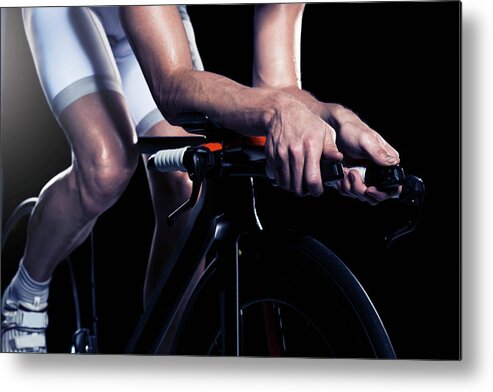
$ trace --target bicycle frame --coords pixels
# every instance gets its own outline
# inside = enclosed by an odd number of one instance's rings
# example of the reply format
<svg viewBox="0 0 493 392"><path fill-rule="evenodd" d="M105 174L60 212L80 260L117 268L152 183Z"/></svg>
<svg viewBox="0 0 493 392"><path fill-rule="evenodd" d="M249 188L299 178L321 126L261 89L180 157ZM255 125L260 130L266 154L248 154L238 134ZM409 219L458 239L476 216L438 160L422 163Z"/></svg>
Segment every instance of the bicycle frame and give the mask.
<svg viewBox="0 0 493 392"><path fill-rule="evenodd" d="M234 177L219 179L206 179L203 185L199 204L196 208L201 209L180 254L166 264L160 278L157 286L126 350L127 353L150 353L155 352L166 335L177 312L180 299L184 296L187 288L202 259L214 241L217 254L215 262L224 282L221 305L221 316L223 336L222 344L225 355L236 356L240 353L239 291L238 250L238 240L243 233L261 229L255 210L255 199L252 179L248 177Z"/></svg>

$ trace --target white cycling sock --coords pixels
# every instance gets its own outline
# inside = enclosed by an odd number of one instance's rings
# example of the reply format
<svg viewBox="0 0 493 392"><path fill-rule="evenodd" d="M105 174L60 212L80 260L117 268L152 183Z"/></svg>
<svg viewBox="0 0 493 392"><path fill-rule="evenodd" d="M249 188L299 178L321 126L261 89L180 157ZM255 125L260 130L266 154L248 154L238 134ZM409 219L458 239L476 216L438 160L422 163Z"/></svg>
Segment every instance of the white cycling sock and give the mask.
<svg viewBox="0 0 493 392"><path fill-rule="evenodd" d="M41 303L46 303L49 295L49 286L51 278L43 282L39 282L33 279L28 273L23 264L23 261L21 260L18 271L4 293L4 300L8 298L15 301L21 301L33 304L35 297L39 297Z"/></svg>

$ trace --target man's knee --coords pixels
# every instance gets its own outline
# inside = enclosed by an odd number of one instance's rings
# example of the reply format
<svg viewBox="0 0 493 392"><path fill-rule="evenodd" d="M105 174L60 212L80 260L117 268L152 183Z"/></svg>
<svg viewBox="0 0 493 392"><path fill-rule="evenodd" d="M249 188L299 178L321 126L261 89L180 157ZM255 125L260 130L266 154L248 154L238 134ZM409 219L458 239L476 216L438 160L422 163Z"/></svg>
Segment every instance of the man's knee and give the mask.
<svg viewBox="0 0 493 392"><path fill-rule="evenodd" d="M80 202L85 212L85 214L92 218L99 215L116 202L127 186L136 167L138 158L127 154L120 153L106 156L102 154L82 164L74 165L77 179L77 190L80 196Z"/></svg>
<svg viewBox="0 0 493 392"><path fill-rule="evenodd" d="M187 200L190 198L192 191L192 183L189 178L187 173L174 172L165 174L159 173L156 175L151 175L150 179L151 193L153 201L156 223L158 226L164 224L167 228L166 220L168 215Z"/></svg>
<svg viewBox="0 0 493 392"><path fill-rule="evenodd" d="M169 183L168 185L173 197L179 200L186 199L190 196L192 189L192 183L187 173L179 172L175 172L173 173L169 173L168 179Z"/></svg>

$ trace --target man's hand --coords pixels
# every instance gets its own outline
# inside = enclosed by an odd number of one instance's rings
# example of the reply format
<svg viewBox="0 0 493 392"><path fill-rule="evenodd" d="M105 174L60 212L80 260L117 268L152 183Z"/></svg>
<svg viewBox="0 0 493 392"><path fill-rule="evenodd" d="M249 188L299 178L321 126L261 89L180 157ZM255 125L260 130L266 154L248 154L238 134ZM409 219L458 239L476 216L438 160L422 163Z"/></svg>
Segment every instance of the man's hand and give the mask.
<svg viewBox="0 0 493 392"><path fill-rule="evenodd" d="M294 110L292 116L299 116L298 120L288 124L298 124L298 128L287 127L283 124L270 130L268 137L267 151L272 160L280 184L284 187L300 194L300 168L308 169L308 173L304 171L304 180L307 185L311 182L310 177L317 178L320 172L311 170L316 164L310 160L320 156L320 147L324 145L324 157L340 159L330 152L337 151L332 144L336 137L325 138L322 136L332 134L334 129L337 133L338 145L346 160L356 159L385 166L399 164L398 153L353 113L340 105L323 103L301 88L301 64L300 59L301 25L304 5L300 3L292 4L264 4L255 6L254 31L254 64L252 72L254 86L274 89L283 91L295 98L315 115L325 121L325 127L310 117L309 122ZM357 171L349 171L345 180L340 183L339 187L342 193L367 201L373 204L395 195L378 191L375 187L366 187ZM318 195L322 190L318 180L309 189L311 194ZM289 141L291 151L286 149L284 139ZM290 162L287 166L278 162ZM303 121L305 126L299 129ZM314 149L319 149L314 153L310 152ZM290 114L286 110L283 115Z"/></svg>
<svg viewBox="0 0 493 392"><path fill-rule="evenodd" d="M267 135L266 150L268 162L274 172L277 182L283 189L294 192L301 197L306 191L313 196L320 196L323 192L320 168L320 162L321 158L332 160L342 160L342 154L338 151L335 141L336 131L318 116L313 113L303 104L291 98L277 109L271 119Z"/></svg>
<svg viewBox="0 0 493 392"><path fill-rule="evenodd" d="M358 165L364 165L371 163L381 166L391 166L399 164L399 155L397 151L383 139L380 135L361 120L356 114L340 105L331 104L327 104L327 110L330 114L329 121L337 130L338 145L344 153L346 163ZM339 189L343 194L374 204L387 199L398 196L400 189L389 192L383 192L374 187L368 187L364 184L359 172L355 170L345 169L346 173L345 179L340 182Z"/></svg>

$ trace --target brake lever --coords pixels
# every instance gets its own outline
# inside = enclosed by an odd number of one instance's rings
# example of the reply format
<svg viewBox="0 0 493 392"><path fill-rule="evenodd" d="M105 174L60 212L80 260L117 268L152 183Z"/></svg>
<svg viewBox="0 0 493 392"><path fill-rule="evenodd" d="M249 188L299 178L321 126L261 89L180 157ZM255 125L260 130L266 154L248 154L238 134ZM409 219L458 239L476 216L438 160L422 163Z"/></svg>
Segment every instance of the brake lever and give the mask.
<svg viewBox="0 0 493 392"><path fill-rule="evenodd" d="M192 179L192 192L190 198L186 201L174 211L167 217L167 225L172 227L178 218L194 207L198 200L199 195L203 180L203 178L199 178L198 176L194 178L196 179Z"/></svg>
<svg viewBox="0 0 493 392"><path fill-rule="evenodd" d="M420 178L410 175L405 177L404 183L402 185L402 190L399 199L401 202L407 205L408 215L407 223L402 227L396 230L385 237L386 246L390 248L394 242L396 240L414 231L415 230L420 219L422 208L424 202L425 188L423 181Z"/></svg>
<svg viewBox="0 0 493 392"><path fill-rule="evenodd" d="M184 164L187 168L190 180L192 181L192 191L189 199L170 214L167 218L167 225L172 226L178 218L194 207L198 200L203 181L204 181L207 171L214 166L214 155L209 150L199 147L197 148L192 148L189 153L184 158Z"/></svg>
<svg viewBox="0 0 493 392"><path fill-rule="evenodd" d="M424 199L425 189L423 181L418 177L411 175L405 175L404 170L399 166L379 167L381 166L370 166L366 167L353 167L350 169L356 169L360 174L367 186L374 186L382 190L391 189L402 185L402 189L399 197L399 201L407 206L407 221L405 225L392 232L384 238L387 247L391 247L394 241L414 231L416 228L420 218L423 203Z"/></svg>

